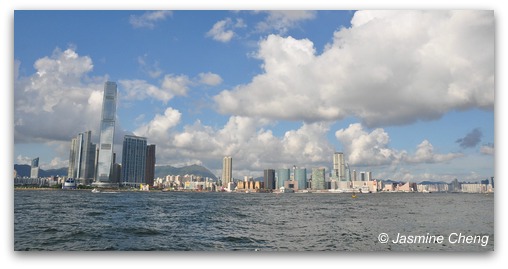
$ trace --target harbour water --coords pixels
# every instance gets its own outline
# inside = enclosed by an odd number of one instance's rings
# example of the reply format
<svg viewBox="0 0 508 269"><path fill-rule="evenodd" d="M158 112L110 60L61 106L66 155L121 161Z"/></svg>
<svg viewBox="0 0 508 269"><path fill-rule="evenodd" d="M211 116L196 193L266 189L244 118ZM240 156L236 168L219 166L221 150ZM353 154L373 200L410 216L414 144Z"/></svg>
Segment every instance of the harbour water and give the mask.
<svg viewBox="0 0 508 269"><path fill-rule="evenodd" d="M348 193L321 194L311 193L296 193L278 194L266 193L164 192L147 192L133 191L109 193L96 193L80 190L14 190L14 250L19 251L255 251L480 251L494 251L494 194L430 193L394 193L360 194L354 199Z"/></svg>

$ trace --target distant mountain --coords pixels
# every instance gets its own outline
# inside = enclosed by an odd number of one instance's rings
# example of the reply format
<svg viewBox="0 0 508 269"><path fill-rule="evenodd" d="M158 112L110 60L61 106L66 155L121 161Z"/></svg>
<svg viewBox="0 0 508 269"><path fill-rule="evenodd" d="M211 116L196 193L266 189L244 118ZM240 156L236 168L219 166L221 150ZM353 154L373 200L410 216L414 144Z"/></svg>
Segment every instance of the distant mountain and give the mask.
<svg viewBox="0 0 508 269"><path fill-rule="evenodd" d="M440 181L439 182L427 181L423 181L417 184L425 185L429 185L442 184L448 184L448 183Z"/></svg>
<svg viewBox="0 0 508 269"><path fill-rule="evenodd" d="M404 183L401 181L396 181L389 179L385 179L387 180L383 180L382 179L383 183L388 184L393 184L396 183L394 184Z"/></svg>
<svg viewBox="0 0 508 269"><path fill-rule="evenodd" d="M193 165L181 167L179 168L168 165L163 166L155 166L155 177L164 177L167 175L180 175L193 174L197 176L208 177L217 180L217 178L211 171L204 167L199 165ZM56 169L50 169L46 170L40 169L39 174L40 177L58 176L67 176L68 168L66 167ZM13 169L17 171L17 175L21 177L30 177L31 169L30 165L23 165L15 164Z"/></svg>
<svg viewBox="0 0 508 269"><path fill-rule="evenodd" d="M61 167L63 168L55 169L49 169L47 170L39 169L39 177L61 176L67 176L68 171L68 167ZM21 177L30 177L31 170L31 166L29 165L24 165L14 164L14 170L16 170L18 176Z"/></svg>
<svg viewBox="0 0 508 269"><path fill-rule="evenodd" d="M179 175L183 176L187 174L193 174L197 176L208 177L217 180L217 178L211 171L204 167L199 165L193 165L181 167L179 168L168 165L164 165L166 166L155 166L155 178L160 177L164 177L168 175Z"/></svg>

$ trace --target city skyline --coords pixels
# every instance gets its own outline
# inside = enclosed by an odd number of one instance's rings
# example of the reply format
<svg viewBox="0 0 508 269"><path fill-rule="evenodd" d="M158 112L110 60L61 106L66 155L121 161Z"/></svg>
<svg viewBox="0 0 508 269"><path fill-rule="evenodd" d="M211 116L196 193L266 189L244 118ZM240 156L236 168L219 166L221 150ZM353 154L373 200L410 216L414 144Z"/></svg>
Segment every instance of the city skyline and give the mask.
<svg viewBox="0 0 508 269"><path fill-rule="evenodd" d="M359 11L92 11L15 11L14 163L27 163L36 156L40 157L42 167L57 168L68 165L69 140L81 131L92 130L92 141L98 141L102 85L107 80L118 82L118 104L114 152L121 157L121 142L124 135L144 136L157 147L157 165L200 164L221 175L223 156L233 156L233 177L240 178L244 175L262 176L264 169L298 166L332 169L334 152L344 152L345 162L358 172L365 170L373 171L375 177L405 180L480 180L494 176L494 17L491 11L366 11ZM120 30L111 36L92 36L97 26ZM104 45L115 37L129 37L127 44ZM30 35L34 29L40 30L41 46L29 46L38 36ZM66 27L76 26L76 32L62 30ZM144 45L137 43L136 38L143 38ZM201 17L198 21L188 21L193 17ZM97 45L98 40L105 40L102 46ZM442 39L448 35L454 42Z"/></svg>

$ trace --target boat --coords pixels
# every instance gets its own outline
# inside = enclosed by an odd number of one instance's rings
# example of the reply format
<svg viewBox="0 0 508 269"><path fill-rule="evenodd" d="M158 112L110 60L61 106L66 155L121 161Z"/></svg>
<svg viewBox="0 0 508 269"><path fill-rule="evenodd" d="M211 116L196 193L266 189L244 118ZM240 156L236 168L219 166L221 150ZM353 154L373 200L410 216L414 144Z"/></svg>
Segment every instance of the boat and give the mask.
<svg viewBox="0 0 508 269"><path fill-rule="evenodd" d="M355 192L352 193L352 198L357 198L357 196Z"/></svg>
<svg viewBox="0 0 508 269"><path fill-rule="evenodd" d="M77 184L75 180L73 178L69 178L65 180L62 186L62 189L75 189L77 188Z"/></svg>
<svg viewBox="0 0 508 269"><path fill-rule="evenodd" d="M94 188L94 190L93 188L91 192L94 193L98 193L101 191L96 188Z"/></svg>

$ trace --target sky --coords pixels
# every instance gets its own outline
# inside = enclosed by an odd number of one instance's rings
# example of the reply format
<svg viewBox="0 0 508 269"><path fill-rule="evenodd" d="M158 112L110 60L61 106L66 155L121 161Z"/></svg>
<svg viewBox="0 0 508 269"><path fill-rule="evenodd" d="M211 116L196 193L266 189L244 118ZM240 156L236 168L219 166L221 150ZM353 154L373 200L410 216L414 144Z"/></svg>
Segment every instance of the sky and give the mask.
<svg viewBox="0 0 508 269"><path fill-rule="evenodd" d="M216 153L219 144L231 141L239 141L232 147L239 147L240 142L254 143L256 137L270 138L274 145L298 145L312 139L314 143L306 143L305 152L313 152L316 147L326 143L326 154L335 150L360 148L362 141L387 154L385 164L374 165L372 160L357 170L371 169L375 178L384 174L393 178L403 178L405 175L418 179L435 178L445 180L456 176L462 179L488 177L495 170L496 182L501 190L504 184L502 179L506 173L503 164L506 145L500 137L506 137L505 126L501 120L506 115L506 97L502 90L505 87L503 76L498 76L494 87L488 88L492 99L495 95L495 110L492 103L486 108L479 104L456 107L448 95L439 98L425 87L426 96L413 94L412 104L405 107L407 109L423 107L424 101L430 101L426 115L434 110L443 114L404 122L379 122L368 126L366 112L378 110L382 116L394 120L381 104L388 104L399 115L411 115L410 111L400 112L397 97L386 103L386 96L375 95L376 99L365 93L370 88L357 84L374 82L374 74L384 74L381 72L363 71L360 78L353 76L353 70L359 72L362 64L369 59L373 61L369 66L378 66L385 62L387 69L376 70L395 71L399 78L413 79L415 69L433 78L432 69L414 63L419 59L415 53L445 42L447 50L441 50L442 53L418 62L427 66L445 68L433 75L454 73L458 70L446 65L457 63L455 60L474 61L475 67L483 66L477 57L484 57L491 62L493 55L483 54L489 51L479 47L460 46L458 43L473 45L480 39L466 41L455 35L476 28L467 23L478 22L478 19L456 24L455 27L463 26L465 29L455 28L441 20L420 20L415 23L365 24L363 28L351 26L354 12L342 12L347 17L323 24L324 12L319 12L313 18L297 20L281 34L280 27L273 21L260 25L279 27L279 30L256 29L257 22L267 21L269 13L219 12L215 17L209 14L189 19L184 25L178 10L214 9L215 10L376 10L377 9L413 10L494 10L495 73L503 74L507 55L501 48L506 47L506 9L502 0L467 0L458 2L442 0L410 1L388 0L381 3L375 0L332 2L327 0L299 1L164 0L125 1L115 6L107 1L58 1L59 0L33 1L33 0L5 1L0 5L0 32L4 42L0 42L1 59L11 59L0 61L0 72L4 89L13 89L2 91L0 122L4 128L0 135L8 143L0 155L0 164L5 178L12 176L12 163L26 163L27 160L39 155L43 170L67 164L69 139L84 129L76 114L86 118L96 140L100 114L100 96L104 80L146 81L147 84L154 86L150 95L148 93L136 94L138 99L126 98L127 88L123 86L118 88L124 95L120 100L118 119L121 132L131 133L155 119L161 120L167 118L166 125L159 125L172 135L157 145L158 159L171 164L183 164L195 159L215 171L221 167L215 157L222 158L222 153ZM350 83L343 87L367 96L361 100L379 100L378 107L331 96L326 100L337 101L337 106L348 110L344 118L309 121L317 114L308 113L308 105L290 111L305 112L305 116L297 120L269 117L269 111L278 107L268 107L264 115L256 117L239 110L237 113L226 112L233 109L214 100L222 91L235 91L234 98L247 93L239 89L253 89L251 84L265 82L272 77L257 76L270 73L263 69L264 59L259 50L270 46L265 42L270 34L287 39L290 35L297 41L306 38L312 42L315 51L310 65L322 64L326 57L322 56L328 44L341 46L350 50L333 63L312 74L326 76L333 68L341 68L349 73L340 80ZM63 88L74 94L58 96L63 86L55 82L55 94L31 92L39 98L32 103L42 104L55 96L73 104L72 108L55 108L51 114L37 107L37 112L22 116L26 120L33 118L31 124L37 124L39 129L21 131L14 123L19 114L15 107L22 81L31 80L37 72L34 65L38 59L55 59L55 51L58 47L62 53L71 47L81 61L89 59L94 67L89 71L75 69L76 80ZM2 246L5 264L36 266L40 268L66 268L70 262L75 262L77 257L74 255L57 259L39 257L34 259L12 254L13 192L9 186L3 188L5 201L3 238L10 238ZM25 43L19 41L22 32L18 27L31 22L19 22L15 10L140 10L139 12L125 12L121 19L100 19L108 22L102 26L97 16L86 21L73 15L59 24L50 20L60 20L57 16L44 16L24 32ZM339 261L342 264L357 264L358 256L320 256L318 260L302 254L288 259L275 255L251 261L254 266L295 263L298 266L315 266L317 262L335 266ZM502 242L506 240L498 240L495 253L480 258L477 255L464 255L459 259L463 269L505 264L506 256ZM147 263L135 255L109 261L110 256L99 255L93 259L80 260L81 264L117 265L123 261L126 268L136 268ZM144 13L143 10L176 10L163 19L153 21L153 26L135 27L130 23L130 15L137 15L133 21ZM172 255L171 262L187 266L190 263L208 266L215 261L223 268L237 266L236 263L224 263L223 257L208 256L207 259L188 259L187 254L178 260L178 255ZM186 95L175 94L174 87L162 87L165 75L186 75L193 82L188 84ZM407 38L400 40L388 33L405 33L397 30L419 26L428 29L426 39L412 39L415 43L406 44ZM393 268L407 268L407 262L414 262L415 257L403 255L394 264L392 256L377 256L370 261L366 255L361 263L379 265L380 260L388 261ZM250 119L260 124L255 126L254 135L245 138L244 133L236 132L237 137L231 137L234 124ZM184 134L185 131L202 130L194 132L194 138L185 151L173 144L174 134ZM362 126L354 144L340 141L335 132L349 129L350 124L356 124L350 131ZM443 266L443 264L457 265L457 256L438 255L430 259L425 258L425 264ZM416 163L416 152L424 140L433 145L427 156L440 156ZM287 155L287 151L270 151L268 147L250 148L249 151L254 155L273 156L273 159ZM231 22L224 22L224 42L213 39L213 30L210 35L207 34L217 22L230 18ZM386 82L409 91L405 94L416 92L417 80L411 80L414 84L394 79ZM211 73L219 75L222 83L216 85L200 83L200 73ZM192 157L191 144L207 138L208 150L196 152L196 157ZM451 85L477 78L471 73L471 77L446 81L445 76L427 80ZM307 168L317 163L331 167L331 155L328 159L319 153L322 162L314 162L305 154ZM496 206L496 225L503 228L506 219L502 207ZM166 108L172 108L179 112L172 123L166 115ZM173 154L161 154L162 143L173 145ZM166 104L163 99L154 97L163 90L171 93ZM443 155L460 153L464 155L444 162ZM241 174L255 163L238 166L237 174ZM234 27L237 17L243 19L246 27ZM193 37L196 42L187 42L177 47L178 41ZM344 43L334 43L336 32L346 29L338 38ZM233 165L247 152L238 150ZM297 100L321 95L305 95L302 89ZM505 195L496 196L497 203L505 204ZM466 58L462 49L468 48L475 51ZM210 16L200 29L190 30ZM363 109L364 114L353 110L349 104ZM167 263L166 255L161 261L150 257L161 265ZM439 27L426 27L424 23L435 22ZM486 147L495 141L496 152ZM288 56L282 63L288 63L290 54L279 54L275 56ZM392 44L380 53L381 44ZM47 81L63 78L57 73ZM504 238L502 230L497 231L496 238ZM140 113L135 107L147 102ZM492 30L475 33L478 38ZM386 87L381 84L376 89L383 93ZM286 85L280 76L277 86ZM212 61L206 57L219 57L220 61ZM103 31L113 23L107 35ZM421 147L420 156L423 156L425 143ZM150 142L158 143L154 137L149 137ZM307 71L305 76L315 80ZM481 132L480 141L473 147ZM284 162L269 164L275 167ZM184 104L198 104L189 108ZM400 49L413 49L413 53ZM315 93L324 94L313 87ZM414 61L406 66L404 61ZM195 57L202 61L190 61ZM322 58L317 64L314 58ZM407 156L413 156L412 164ZM430 102L432 96L438 101ZM221 25L216 25L220 34ZM149 37L158 35L158 40ZM439 93L448 92L440 88ZM83 91L85 97L78 98ZM393 68L408 66L413 68ZM231 66L232 61L239 65Z"/></svg>
<svg viewBox="0 0 508 269"><path fill-rule="evenodd" d="M330 171L334 152L341 151L352 170L373 172L373 178L412 181L477 181L494 176L495 146L494 135L496 17L493 10L278 10L77 10L71 11L15 10L13 27L14 89L13 98L14 164L26 164L39 156L41 169L67 167L71 139L81 132L92 130L92 141L98 143L103 87L105 80L118 83L118 103L114 151L120 156L123 136L129 134L147 137L148 143L156 145L157 165L181 166L191 164L203 165L219 176L224 156L233 156L233 177L262 176L263 169L297 167L325 167Z"/></svg>

